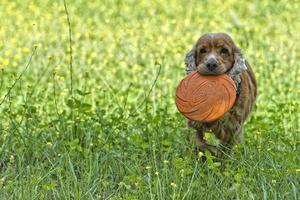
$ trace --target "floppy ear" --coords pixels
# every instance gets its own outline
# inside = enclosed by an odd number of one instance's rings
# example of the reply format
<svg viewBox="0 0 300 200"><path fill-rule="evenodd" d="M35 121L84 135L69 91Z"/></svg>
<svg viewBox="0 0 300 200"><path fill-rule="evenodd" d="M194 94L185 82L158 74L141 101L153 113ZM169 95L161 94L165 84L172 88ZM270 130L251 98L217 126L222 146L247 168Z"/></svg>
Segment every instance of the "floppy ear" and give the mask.
<svg viewBox="0 0 300 200"><path fill-rule="evenodd" d="M196 71L197 70L196 63L196 50L195 45L186 55L185 59L184 60L186 67L186 74L188 74L192 72L192 71Z"/></svg>
<svg viewBox="0 0 300 200"><path fill-rule="evenodd" d="M235 81L238 83L241 81L239 75L243 72L241 71L247 70L246 61L246 60L243 55L241 49L237 48L236 52L234 52L234 63L232 68L230 69L229 74L233 79Z"/></svg>

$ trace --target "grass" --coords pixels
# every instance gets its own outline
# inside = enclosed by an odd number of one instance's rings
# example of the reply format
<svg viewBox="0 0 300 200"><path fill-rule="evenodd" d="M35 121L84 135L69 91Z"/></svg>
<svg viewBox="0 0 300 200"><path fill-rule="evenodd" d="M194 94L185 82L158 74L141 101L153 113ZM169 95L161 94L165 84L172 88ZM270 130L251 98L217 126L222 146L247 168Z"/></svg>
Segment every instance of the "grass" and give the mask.
<svg viewBox="0 0 300 200"><path fill-rule="evenodd" d="M40 1L3 0L0 9L0 78L0 101L6 96L0 108L0 199L159 199L300 199L300 177L300 115L300 76L299 71L300 47L298 41L300 37L299 9L300 5L298 1L236 1L181 1L177 0L129 1L114 0L90 1L77 0L67 1L72 33L72 95L70 95L69 29L63 1L48 0ZM184 56L199 36L206 32L228 32L244 51L257 76L259 87L259 95L255 110L246 124L244 142L237 146L234 157L221 163L215 161L208 155L208 162L198 162L193 152L194 144L185 139L195 131L187 128L184 117L179 114L174 103L174 93L176 85L185 74L183 61ZM36 49L28 68L20 79L16 80L25 68L35 48Z"/></svg>

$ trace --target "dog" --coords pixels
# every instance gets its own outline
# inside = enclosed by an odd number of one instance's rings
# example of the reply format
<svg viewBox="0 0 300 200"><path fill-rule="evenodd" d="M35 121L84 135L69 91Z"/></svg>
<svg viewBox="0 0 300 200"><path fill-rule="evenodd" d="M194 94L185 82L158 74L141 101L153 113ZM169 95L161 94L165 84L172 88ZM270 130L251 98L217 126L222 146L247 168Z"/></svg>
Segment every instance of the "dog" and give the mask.
<svg viewBox="0 0 300 200"><path fill-rule="evenodd" d="M253 71L249 64L243 55L241 49L237 47L230 36L225 33L208 33L201 36L191 50L187 54L185 58L186 74L196 71L203 75L215 75L228 74L235 82L237 90L237 97L234 106L220 118L211 122L203 122L188 120L188 126L196 129L195 137L196 141L197 152L201 151L202 152L209 151L214 155L218 157L222 155L231 155L235 145L241 141L243 134L243 126L246 120L254 106L257 95L257 82ZM219 146L210 145L205 141L204 134L207 132L212 132L220 142Z"/></svg>

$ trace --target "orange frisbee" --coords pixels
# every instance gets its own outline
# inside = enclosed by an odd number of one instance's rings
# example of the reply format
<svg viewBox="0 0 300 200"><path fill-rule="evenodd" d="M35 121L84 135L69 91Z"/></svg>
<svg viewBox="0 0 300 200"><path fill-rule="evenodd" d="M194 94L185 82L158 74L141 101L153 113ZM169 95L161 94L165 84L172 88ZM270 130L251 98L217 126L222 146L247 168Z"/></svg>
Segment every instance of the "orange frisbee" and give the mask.
<svg viewBox="0 0 300 200"><path fill-rule="evenodd" d="M236 86L234 82L228 75L208 76L201 75L195 71L186 76L178 85L176 91L176 105L178 109L183 115L189 119L196 121L206 122L210 122L215 120L221 117L228 111L232 108L236 99Z"/></svg>

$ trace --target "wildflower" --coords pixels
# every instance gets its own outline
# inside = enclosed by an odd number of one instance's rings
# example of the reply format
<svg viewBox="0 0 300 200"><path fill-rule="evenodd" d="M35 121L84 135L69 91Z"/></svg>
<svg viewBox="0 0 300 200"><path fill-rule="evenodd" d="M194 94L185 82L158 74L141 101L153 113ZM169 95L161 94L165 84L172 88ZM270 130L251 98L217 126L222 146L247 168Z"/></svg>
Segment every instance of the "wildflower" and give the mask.
<svg viewBox="0 0 300 200"><path fill-rule="evenodd" d="M204 154L204 153L200 151L198 154L198 157L201 158Z"/></svg>
<svg viewBox="0 0 300 200"><path fill-rule="evenodd" d="M22 57L20 56L22 55L17 54L16 53L13 57L14 60L19 61L20 61Z"/></svg>
<svg viewBox="0 0 300 200"><path fill-rule="evenodd" d="M164 164L168 164L170 162L168 160L164 160L163 162Z"/></svg>
<svg viewBox="0 0 300 200"><path fill-rule="evenodd" d="M90 56L92 58L96 58L97 57L97 53L96 52L92 52Z"/></svg>
<svg viewBox="0 0 300 200"><path fill-rule="evenodd" d="M159 174L160 173L156 171L155 174L156 175L158 176Z"/></svg>
<svg viewBox="0 0 300 200"><path fill-rule="evenodd" d="M9 65L9 63L10 63L8 59L3 59L2 64L5 66Z"/></svg>
<svg viewBox="0 0 300 200"><path fill-rule="evenodd" d="M149 170L152 168L150 166L146 166L146 169Z"/></svg>
<svg viewBox="0 0 300 200"><path fill-rule="evenodd" d="M174 188L178 187L177 186L173 181L170 185Z"/></svg>
<svg viewBox="0 0 300 200"><path fill-rule="evenodd" d="M26 47L22 48L22 50L25 54L26 53L30 52L30 49Z"/></svg>
<svg viewBox="0 0 300 200"><path fill-rule="evenodd" d="M10 161L9 159L10 163L12 163L14 162L14 156L12 154L10 157Z"/></svg>
<svg viewBox="0 0 300 200"><path fill-rule="evenodd" d="M48 142L47 141L46 146L51 147L54 145L50 142Z"/></svg>

